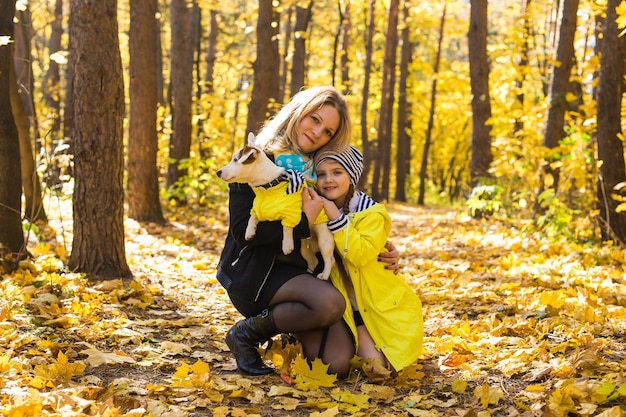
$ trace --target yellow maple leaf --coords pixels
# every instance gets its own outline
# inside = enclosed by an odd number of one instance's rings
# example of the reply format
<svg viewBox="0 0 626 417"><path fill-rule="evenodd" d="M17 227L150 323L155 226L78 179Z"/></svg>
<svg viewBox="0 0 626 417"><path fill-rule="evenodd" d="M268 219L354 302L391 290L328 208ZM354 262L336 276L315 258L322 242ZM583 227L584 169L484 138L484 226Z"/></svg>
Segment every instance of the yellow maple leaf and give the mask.
<svg viewBox="0 0 626 417"><path fill-rule="evenodd" d="M329 375L328 372L328 365L326 365L318 358L315 359L310 366L306 359L300 356L294 360L293 368L294 378L294 382L297 388L304 391L314 390L320 387L332 387L337 378L335 374Z"/></svg>
<svg viewBox="0 0 626 417"><path fill-rule="evenodd" d="M474 391L474 396L481 401L482 407L486 409L489 404L498 404L501 399L505 397L500 387L490 387L486 381L482 386L478 386Z"/></svg>
<svg viewBox="0 0 626 417"><path fill-rule="evenodd" d="M209 365L201 360L199 360L190 367L187 363L183 361L180 367L176 371L173 377L173 386L191 388L189 387L206 388L210 380L211 376Z"/></svg>
<svg viewBox="0 0 626 417"><path fill-rule="evenodd" d="M86 367L86 364L80 362L72 363L69 362L67 356L63 352L59 352L56 362L49 366L43 364L35 366L35 375L44 379L53 380L59 379L65 382L69 382L74 376L82 375Z"/></svg>
<svg viewBox="0 0 626 417"><path fill-rule="evenodd" d="M350 406L346 407L342 407L347 411L354 413L362 409L368 408L369 404L370 396L366 394L361 394L353 393L347 390L337 388L332 390L331 396L334 400L342 404L342 405L347 404Z"/></svg>

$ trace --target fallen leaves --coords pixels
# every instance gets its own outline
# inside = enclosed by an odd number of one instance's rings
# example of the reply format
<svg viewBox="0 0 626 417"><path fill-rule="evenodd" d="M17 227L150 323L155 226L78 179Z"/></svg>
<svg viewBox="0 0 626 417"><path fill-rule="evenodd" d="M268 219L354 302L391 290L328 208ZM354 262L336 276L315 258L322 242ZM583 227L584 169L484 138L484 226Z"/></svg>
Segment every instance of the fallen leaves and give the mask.
<svg viewBox="0 0 626 417"><path fill-rule="evenodd" d="M357 370L347 381L338 380L321 361L306 362L299 346L286 336L261 349L264 359L271 362L278 373L256 379L237 374L235 363L222 339L230 325L240 318L215 279L215 267L226 228L224 208L216 208L210 222L192 208L169 207L169 226L142 225L132 221L126 223L127 254L135 279L128 284L116 279L91 286L80 274L66 273L59 246L49 242L47 251L38 246L38 257L23 262L20 269L0 282L0 414L10 416L99 416L164 417L194 415L233 416L264 415L289 416L381 415L436 416L548 415L623 416L626 397L626 288L623 250L613 247L587 247L562 241L550 242L517 228L515 224L472 220L452 211L389 204L394 223L393 243L402 251L403 274L423 300L425 323L424 357L395 376L378 363L354 360Z"/></svg>

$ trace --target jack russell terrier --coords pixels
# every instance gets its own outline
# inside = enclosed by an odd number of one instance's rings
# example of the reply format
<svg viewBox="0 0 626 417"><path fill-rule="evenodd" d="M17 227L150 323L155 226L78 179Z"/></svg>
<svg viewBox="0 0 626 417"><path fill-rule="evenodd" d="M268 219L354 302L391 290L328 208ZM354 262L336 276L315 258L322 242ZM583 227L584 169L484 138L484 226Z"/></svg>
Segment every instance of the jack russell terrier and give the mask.
<svg viewBox="0 0 626 417"><path fill-rule="evenodd" d="M299 171L287 170L274 164L261 148L255 147L255 136L251 132L248 137L248 143L241 149L235 152L230 162L225 166L217 171L217 177L229 183L245 183L251 186L255 194L255 198L245 234L245 240L251 240L256 234L257 225L259 221L275 221L280 220L283 227L282 252L287 255L294 250L293 228L300 222L302 213L302 189L307 186L304 176ZM307 263L309 272L313 272L318 262L315 253L319 251L324 261L323 271L316 276L320 279L327 280L335 260L333 255L334 247L334 238L327 225L327 219L323 211L316 221L311 231L311 238L301 242L301 254Z"/></svg>

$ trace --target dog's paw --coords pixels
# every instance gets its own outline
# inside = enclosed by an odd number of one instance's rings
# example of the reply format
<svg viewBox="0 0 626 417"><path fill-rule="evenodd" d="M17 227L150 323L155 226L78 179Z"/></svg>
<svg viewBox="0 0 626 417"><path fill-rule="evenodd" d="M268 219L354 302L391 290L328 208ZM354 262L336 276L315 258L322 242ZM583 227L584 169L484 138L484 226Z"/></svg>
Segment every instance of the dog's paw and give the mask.
<svg viewBox="0 0 626 417"><path fill-rule="evenodd" d="M251 231L253 232L246 231L245 236L244 236L247 241L251 240L255 237L256 233L256 231Z"/></svg>
<svg viewBox="0 0 626 417"><path fill-rule="evenodd" d="M282 250L285 255L286 255L290 254L293 250L294 249L294 245L293 242L289 243L290 242L283 242L282 246Z"/></svg>
<svg viewBox="0 0 626 417"><path fill-rule="evenodd" d="M329 274L327 273L322 272L322 273L317 274L317 278L321 280L326 281L329 279Z"/></svg>

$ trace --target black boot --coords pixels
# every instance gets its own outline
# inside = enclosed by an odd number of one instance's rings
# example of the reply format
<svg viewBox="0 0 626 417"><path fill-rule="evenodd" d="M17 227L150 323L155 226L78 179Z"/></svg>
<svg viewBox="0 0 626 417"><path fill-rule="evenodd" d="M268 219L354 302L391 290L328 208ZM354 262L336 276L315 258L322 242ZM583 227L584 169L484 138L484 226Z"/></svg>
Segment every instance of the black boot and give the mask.
<svg viewBox="0 0 626 417"><path fill-rule="evenodd" d="M228 331L226 338L226 342L230 350L233 354L240 372L249 375L265 375L273 372L273 369L265 365L257 349L258 344L266 341L279 332L275 324L271 310L265 309L260 314L238 322Z"/></svg>

